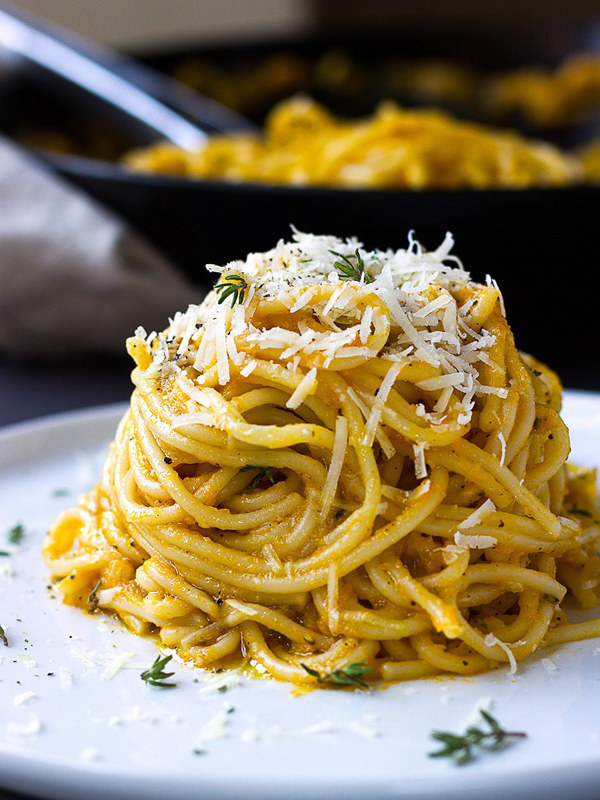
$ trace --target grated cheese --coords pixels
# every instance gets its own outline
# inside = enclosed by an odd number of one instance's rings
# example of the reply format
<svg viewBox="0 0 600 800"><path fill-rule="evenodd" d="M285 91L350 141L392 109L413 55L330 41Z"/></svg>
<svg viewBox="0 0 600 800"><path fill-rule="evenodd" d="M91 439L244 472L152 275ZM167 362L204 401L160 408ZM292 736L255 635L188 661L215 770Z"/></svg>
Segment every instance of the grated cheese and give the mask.
<svg viewBox="0 0 600 800"><path fill-rule="evenodd" d="M293 232L292 242L280 241L271 251L250 254L244 261L236 261L223 266L209 265L212 272L239 274L247 284L234 308L228 303L219 303L218 291L211 292L201 306L192 305L172 318L168 337L138 328L135 334L152 349L154 370L162 378L178 373L190 360L190 344L198 343L193 365L200 375L215 365L220 386L229 383L232 365L241 368L242 377L249 377L257 366L254 358L245 364L238 337L260 350L281 349L280 360L295 371L306 357L319 355L318 363L326 369L334 359L382 357L401 366L409 357L435 366L439 374L418 384L423 391L441 393L431 399L437 418L430 415L432 423L441 422L455 393L458 424L469 425L476 397L492 394L504 399L507 389L485 385L480 379L480 365L491 361L486 353L495 342L495 335L470 323L474 302L471 298L459 306L454 297L456 290L469 286L470 276L452 253L453 239L449 233L437 249L427 253L410 233L407 249L367 252L357 240ZM293 314L308 307L327 330L315 332L301 316L298 332L279 327L261 330L252 324L254 310L260 301L279 302ZM383 402L370 404L363 410L371 444L376 438L388 458L396 451L378 423ZM372 281L343 280L335 267L340 255L351 259L358 250ZM290 398L286 406L296 409L316 386L316 367L312 367ZM368 297L376 297L389 314L392 330L382 351L370 350L371 333L383 332L388 317ZM325 300L320 301L319 284L329 285L334 288ZM502 305L502 297L491 278L487 284L495 287Z"/></svg>
<svg viewBox="0 0 600 800"><path fill-rule="evenodd" d="M454 533L454 541L457 546L462 549L468 548L473 549L485 549L491 547L498 543L495 537L487 535L466 535L459 532Z"/></svg>
<svg viewBox="0 0 600 800"><path fill-rule="evenodd" d="M474 527L482 522L488 515L496 510L496 507L492 500L488 498L480 507L475 510L457 526L458 530L463 530Z"/></svg>
<svg viewBox="0 0 600 800"><path fill-rule="evenodd" d="M300 382L296 389L286 402L286 407L292 409L296 409L303 403L307 396L315 391L317 379L317 369L313 367L309 371Z"/></svg>
<svg viewBox="0 0 600 800"><path fill-rule="evenodd" d="M517 671L517 663L514 655L509 645L501 640L491 632L484 639L484 644L489 647L496 645L500 647L507 655L510 666L510 674L515 674Z"/></svg>
<svg viewBox="0 0 600 800"><path fill-rule="evenodd" d="M369 416L366 423L365 434L363 443L367 446L372 446L377 428L388 397L401 370L401 365L396 362L391 365L386 374L379 388L377 395L374 400Z"/></svg>
<svg viewBox="0 0 600 800"><path fill-rule="evenodd" d="M285 729L280 726L270 727L269 732L272 737L279 738L305 737L317 734L330 733L337 731L336 725L332 721L324 720L309 726L297 729Z"/></svg>
<svg viewBox="0 0 600 800"><path fill-rule="evenodd" d="M346 417L338 416L336 419L333 450L325 484L323 490L320 513L323 519L327 516L337 488L345 457L348 439L348 427Z"/></svg>
<svg viewBox="0 0 600 800"><path fill-rule="evenodd" d="M41 731L42 727L41 721L37 715L34 714L30 716L29 721L22 723L10 722L6 723L5 729L7 737L23 737L35 735Z"/></svg>
<svg viewBox="0 0 600 800"><path fill-rule="evenodd" d="M36 693L32 691L26 691L21 693L14 696L13 701L13 706L19 706L29 702L37 697Z"/></svg>
<svg viewBox="0 0 600 800"><path fill-rule="evenodd" d="M424 453L425 446L422 442L421 444L414 444L413 449L415 460L414 462L415 476L419 481L427 477L427 470Z"/></svg>
<svg viewBox="0 0 600 800"><path fill-rule="evenodd" d="M504 467L506 455L506 449L507 447L506 440L501 430L498 434L498 440L500 443L501 449L499 465Z"/></svg>

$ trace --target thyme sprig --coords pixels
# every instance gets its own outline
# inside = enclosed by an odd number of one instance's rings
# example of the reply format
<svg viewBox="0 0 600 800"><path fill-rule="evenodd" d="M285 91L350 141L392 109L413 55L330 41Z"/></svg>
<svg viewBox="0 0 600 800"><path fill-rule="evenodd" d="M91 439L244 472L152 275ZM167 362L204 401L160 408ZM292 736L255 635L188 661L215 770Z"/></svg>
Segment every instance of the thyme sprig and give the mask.
<svg viewBox="0 0 600 800"><path fill-rule="evenodd" d="M4 630L2 626L0 624L0 641L4 646L8 647L9 645L8 639Z"/></svg>
<svg viewBox="0 0 600 800"><path fill-rule="evenodd" d="M374 670L364 662L352 662L331 672L322 675L316 670L301 662L301 666L308 674L317 679L317 682L334 688L353 687L368 688L368 683L361 677Z"/></svg>
<svg viewBox="0 0 600 800"><path fill-rule="evenodd" d="M102 579L100 578L92 590L88 597L88 608L90 613L95 613L98 608L98 598L97 594L102 584Z"/></svg>
<svg viewBox="0 0 600 800"><path fill-rule="evenodd" d="M251 490L257 487L263 478L267 478L271 484L276 483L271 470L269 467L262 467L250 465L247 465L240 470L242 472L252 470L258 470L257 474L250 482L246 488Z"/></svg>
<svg viewBox="0 0 600 800"><path fill-rule="evenodd" d="M342 280L349 280L362 281L366 284L372 283L374 279L370 273L366 271L363 259L360 254L359 248L357 248L353 256L356 260L356 264L351 260L352 256L348 256L332 250L328 251L333 255L341 259L341 261L335 261L333 265L337 270Z"/></svg>
<svg viewBox="0 0 600 800"><path fill-rule="evenodd" d="M220 295L218 304L222 303L229 297L231 297L231 309L238 303L241 304L244 302L245 296L248 286L246 279L242 276L235 274L229 274L223 278L222 282L215 285L215 289Z"/></svg>
<svg viewBox="0 0 600 800"><path fill-rule="evenodd" d="M523 732L509 732L504 730L493 716L482 709L480 713L489 726L489 730L483 730L475 726L469 726L463 735L440 731L433 731L430 737L444 744L440 750L429 753L429 757L451 757L457 765L464 765L475 759L476 748L491 750L498 750L503 748L516 738L524 738L527 734Z"/></svg>
<svg viewBox="0 0 600 800"><path fill-rule="evenodd" d="M175 674L172 672L165 672L164 668L172 658L172 654L164 657L157 656L157 657L150 668L141 673L141 679L148 684L156 687L165 688L171 688L176 686L176 683L165 680Z"/></svg>

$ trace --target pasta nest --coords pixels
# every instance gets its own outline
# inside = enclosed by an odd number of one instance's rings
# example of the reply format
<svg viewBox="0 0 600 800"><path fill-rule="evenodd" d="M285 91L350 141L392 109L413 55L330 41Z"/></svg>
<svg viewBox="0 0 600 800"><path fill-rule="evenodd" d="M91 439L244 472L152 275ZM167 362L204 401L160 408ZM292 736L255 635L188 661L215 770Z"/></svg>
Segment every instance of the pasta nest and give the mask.
<svg viewBox="0 0 600 800"><path fill-rule="evenodd" d="M586 609L598 604L597 518L594 473L566 465L570 437L560 416L561 386L553 371L517 351L496 284L475 284L450 252L451 238L430 254L412 240L407 251L367 252L356 242L296 233L294 241L220 269L221 281L202 304L175 316L163 334L137 332L127 345L134 362L132 402L119 427L98 486L55 522L43 553L65 602L118 615L136 633L157 632L161 643L195 665L207 667L249 666L259 673L311 686L353 665L369 680L399 680L441 673L470 674L521 661L541 646L599 634L599 621L567 623L563 603L568 591Z"/></svg>

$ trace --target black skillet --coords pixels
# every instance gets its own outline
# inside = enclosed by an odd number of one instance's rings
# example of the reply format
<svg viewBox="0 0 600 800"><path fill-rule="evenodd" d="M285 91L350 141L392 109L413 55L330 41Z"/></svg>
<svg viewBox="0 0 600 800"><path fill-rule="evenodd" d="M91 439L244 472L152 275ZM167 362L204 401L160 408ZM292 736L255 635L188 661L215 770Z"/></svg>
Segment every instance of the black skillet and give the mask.
<svg viewBox="0 0 600 800"><path fill-rule="evenodd" d="M454 232L456 253L478 281L489 273L497 279L504 292L509 317L521 348L531 351L561 372L567 384L600 388L600 337L597 324L600 286L597 245L600 188L580 186L565 189L465 191L386 191L280 187L193 182L174 178L129 174L114 163L46 153L42 157L51 168L125 218L198 283L210 281L203 264L210 262L224 263L252 251L271 248L279 238L289 236L291 223L301 230L358 237L369 247L405 247L410 229L430 249L440 244L447 230ZM0 83L0 92L12 92L26 110L46 102L45 120L54 108L54 119L65 119L84 106L101 123L109 122L134 145L170 135L93 92L75 86L76 75L61 75L25 54ZM51 28L48 32L140 89L165 102L187 120L200 121L205 130L243 127L243 120L226 114L206 125L206 106L194 107L195 97L163 78ZM14 120L0 119L0 127L14 130ZM13 55L6 35L3 40L6 53ZM488 52L484 41L477 40L476 47ZM552 52L560 55L555 33ZM565 47L573 47L573 39L565 38ZM522 60L536 59L530 52ZM0 14L0 31L6 22Z"/></svg>

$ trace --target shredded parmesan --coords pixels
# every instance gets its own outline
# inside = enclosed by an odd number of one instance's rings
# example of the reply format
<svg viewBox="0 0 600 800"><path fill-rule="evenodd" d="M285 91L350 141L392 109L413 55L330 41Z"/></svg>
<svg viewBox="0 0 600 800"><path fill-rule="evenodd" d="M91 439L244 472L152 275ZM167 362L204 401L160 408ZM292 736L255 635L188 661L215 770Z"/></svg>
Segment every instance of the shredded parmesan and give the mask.
<svg viewBox="0 0 600 800"><path fill-rule="evenodd" d="M334 442L331 459L326 481L323 490L321 505L321 517L325 518L328 513L335 495L339 479L342 469L346 453L348 437L348 429L346 416L338 416L336 420Z"/></svg>
<svg viewBox="0 0 600 800"><path fill-rule="evenodd" d="M514 655L509 645L501 640L491 632L484 639L484 644L489 647L498 646L506 653L510 666L510 674L515 674L517 671L517 663Z"/></svg>
<svg viewBox="0 0 600 800"><path fill-rule="evenodd" d="M380 386L377 395L374 400L366 425L365 431L364 444L368 446L372 446L377 428L387 399L402 368L400 364L396 362L391 365Z"/></svg>
<svg viewBox="0 0 600 800"><path fill-rule="evenodd" d="M424 443L419 444L414 444L413 449L415 460L414 462L415 476L419 481L427 477L427 470L424 452Z"/></svg>
<svg viewBox="0 0 600 800"><path fill-rule="evenodd" d="M468 535L457 532L454 535L454 541L457 547L463 549L467 548L474 549L485 549L491 547L498 543L495 537L487 535Z"/></svg>
<svg viewBox="0 0 600 800"><path fill-rule="evenodd" d="M191 342L198 343L193 365L200 373L200 383L204 372L215 365L220 386L229 383L232 365L239 368L243 377L249 377L256 367L255 359L243 364L244 355L238 350L238 337L260 350L280 349L282 361L295 371L302 360L318 354L320 365L327 369L334 359L382 357L401 366L408 357L435 366L439 375L422 380L418 386L425 392L435 393L431 400L437 423L446 412L453 394L457 396L458 424L469 425L476 397L492 394L504 399L507 389L487 385L480 380L479 364L489 362L488 352L496 337L470 321L475 304L472 298L458 306L454 292L469 285L470 279L457 258L450 254L454 241L449 233L437 249L427 253L410 234L407 250L367 251L353 237L345 241L332 236L318 236L294 231L292 242L279 242L274 249L219 267L211 265L210 270L239 275L242 287L237 304L221 303L215 290L200 307L194 305L172 319L168 337L138 328L135 335L151 349L155 373L164 378L176 373L188 363ZM252 324L252 312L259 300L280 302L293 314L309 308L327 330L316 331L301 320L298 333L278 326L262 330ZM370 443L377 439L388 459L396 451L379 424L383 399L364 410ZM345 280L336 267L340 257L353 258L358 250L370 280ZM314 389L316 377L313 365L288 401L287 408L296 409ZM370 350L371 334L380 334L390 318L392 329L384 350ZM323 301L319 300L319 284L330 284L333 289ZM386 310L385 314L367 298L376 296ZM385 398L385 378L379 393Z"/></svg>
<svg viewBox="0 0 600 800"><path fill-rule="evenodd" d="M315 390L317 381L317 369L313 367L309 371L300 382L296 389L286 402L286 406L291 409L296 409L303 403L307 396L311 394Z"/></svg>
<svg viewBox="0 0 600 800"><path fill-rule="evenodd" d="M490 514L496 510L496 506L491 499L487 498L484 503L467 517L457 526L459 531L474 527L479 524Z"/></svg>

